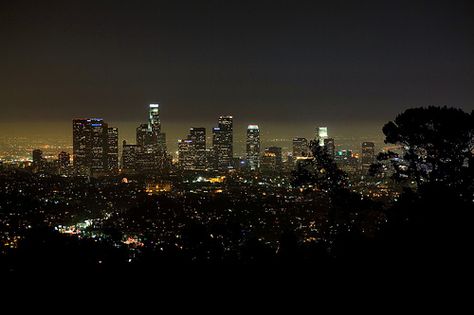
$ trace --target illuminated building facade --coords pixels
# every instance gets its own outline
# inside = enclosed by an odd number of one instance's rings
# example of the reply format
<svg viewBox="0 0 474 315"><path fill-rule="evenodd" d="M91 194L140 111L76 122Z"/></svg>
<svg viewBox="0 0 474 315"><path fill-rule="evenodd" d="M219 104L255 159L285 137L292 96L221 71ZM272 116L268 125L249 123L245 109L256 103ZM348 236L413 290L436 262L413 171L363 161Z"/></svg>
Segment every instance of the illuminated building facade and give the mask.
<svg viewBox="0 0 474 315"><path fill-rule="evenodd" d="M219 116L218 127L213 128L213 150L215 155L214 164L214 168L221 170L227 170L233 167L233 116Z"/></svg>
<svg viewBox="0 0 474 315"><path fill-rule="evenodd" d="M149 130L153 132L151 133L157 134L161 132L161 124L160 115L159 104L149 104L149 111L148 124Z"/></svg>
<svg viewBox="0 0 474 315"><path fill-rule="evenodd" d="M141 147L144 147L149 146L153 144L153 139L152 134L153 133L149 132L148 124L141 124L136 130L136 144Z"/></svg>
<svg viewBox="0 0 474 315"><path fill-rule="evenodd" d="M123 141L122 150L122 163L121 161L122 172L127 173L132 173L137 171L139 152L140 154L140 148L138 145L134 144L127 144L125 140Z"/></svg>
<svg viewBox="0 0 474 315"><path fill-rule="evenodd" d="M75 171L79 174L86 175L91 175L103 173L109 171L109 158L108 154L109 150L109 138L108 125L101 119L73 119L73 158Z"/></svg>
<svg viewBox="0 0 474 315"><path fill-rule="evenodd" d="M317 139L319 139L319 144L320 146L324 146L324 140L328 138L328 131L327 127L320 127L318 128Z"/></svg>
<svg viewBox="0 0 474 315"><path fill-rule="evenodd" d="M178 140L178 163L181 168L185 170L205 170L207 167L207 157L208 153L206 150L206 129L202 127L194 127L190 129L187 139Z"/></svg>
<svg viewBox="0 0 474 315"><path fill-rule="evenodd" d="M167 153L166 138L166 134L162 132L162 127L160 117L160 105L155 103L156 104L149 104L148 109L148 122L145 124L140 124L136 129L136 147L134 150L136 156L135 169L136 172L160 172L166 169L170 163L170 158Z"/></svg>
<svg viewBox="0 0 474 315"><path fill-rule="evenodd" d="M206 129L201 127L199 128L191 128L189 134L188 139L192 141L193 168L196 170L205 170L207 165L206 146Z"/></svg>
<svg viewBox="0 0 474 315"><path fill-rule="evenodd" d="M178 164L181 169L186 170L194 170L194 145L192 140L188 139L181 139L183 140L178 140Z"/></svg>
<svg viewBox="0 0 474 315"><path fill-rule="evenodd" d="M260 166L260 131L258 125L249 125L247 129L247 134L246 147L248 166L251 170L258 170Z"/></svg>
<svg viewBox="0 0 474 315"><path fill-rule="evenodd" d="M159 104L149 104L149 113L148 128L151 133L152 145L155 146L157 151L161 153L166 151L166 134L162 133L162 129L160 117L160 113Z"/></svg>
<svg viewBox="0 0 474 315"><path fill-rule="evenodd" d="M118 171L119 165L119 152L118 143L119 139L118 128L110 127L108 129L108 146L107 150L108 162L108 169L109 171L114 173Z"/></svg>

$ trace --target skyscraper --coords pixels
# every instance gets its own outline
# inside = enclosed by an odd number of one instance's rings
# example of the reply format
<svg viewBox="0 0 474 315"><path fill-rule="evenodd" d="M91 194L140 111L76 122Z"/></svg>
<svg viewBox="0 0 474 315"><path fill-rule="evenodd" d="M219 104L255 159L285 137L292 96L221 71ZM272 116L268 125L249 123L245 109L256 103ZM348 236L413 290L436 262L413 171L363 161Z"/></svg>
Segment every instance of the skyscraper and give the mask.
<svg viewBox="0 0 474 315"><path fill-rule="evenodd" d="M309 155L309 151L308 140L305 138L294 138L293 141L293 158L303 157L307 157Z"/></svg>
<svg viewBox="0 0 474 315"><path fill-rule="evenodd" d="M179 165L182 169L187 170L205 170L207 167L206 135L206 129L202 127L192 127L189 132L186 139L178 140L178 159Z"/></svg>
<svg viewBox="0 0 474 315"><path fill-rule="evenodd" d="M159 108L159 104L149 104L149 110L148 127L151 132L155 135L159 134L161 131L161 125Z"/></svg>
<svg viewBox="0 0 474 315"><path fill-rule="evenodd" d="M108 130L108 146L107 150L108 162L108 170L111 172L116 172L118 171L119 163L119 159L118 140L119 136L118 135L118 128L113 127L109 127Z"/></svg>
<svg viewBox="0 0 474 315"><path fill-rule="evenodd" d="M156 141L158 150L158 154L162 156L166 154L167 150L166 141L166 133L161 132L157 134L157 139Z"/></svg>
<svg viewBox="0 0 474 315"><path fill-rule="evenodd" d="M101 120L99 121L94 121L90 124L91 128L91 165L90 165L92 173L99 172L105 172L108 168L108 130L108 125Z"/></svg>
<svg viewBox="0 0 474 315"><path fill-rule="evenodd" d="M168 167L169 157L167 153L166 140L166 134L162 132L161 120L160 119L160 109L159 104L149 104L148 109L148 122L145 124L140 124L136 129L136 149L134 149L136 162L135 168L137 172L156 172L162 171Z"/></svg>
<svg viewBox="0 0 474 315"><path fill-rule="evenodd" d="M194 169L198 170L202 170L206 169L207 164L206 157L206 129L201 127L197 128L191 128L189 133L188 139L192 141L192 145L193 147L192 151L193 157L193 165Z"/></svg>
<svg viewBox="0 0 474 315"><path fill-rule="evenodd" d="M318 130L317 138L319 139L319 144L320 146L324 146L324 140L328 138L328 132L327 127L319 127Z"/></svg>
<svg viewBox="0 0 474 315"><path fill-rule="evenodd" d="M74 169L80 174L89 175L108 171L108 155L109 147L108 125L101 119L97 119L73 119L73 151Z"/></svg>
<svg viewBox="0 0 474 315"><path fill-rule="evenodd" d="M73 122L73 157L74 169L79 173L90 173L90 149L91 145L90 140L91 136L90 133L90 129L91 119L74 119Z"/></svg>
<svg viewBox="0 0 474 315"><path fill-rule="evenodd" d="M194 170L194 154L193 150L194 148L193 141L189 139L180 139L182 140L178 140L178 164L181 169L186 170Z"/></svg>
<svg viewBox="0 0 474 315"><path fill-rule="evenodd" d="M215 167L219 170L227 170L232 168L233 156L233 116L219 116L218 127L213 128L213 148L215 156Z"/></svg>
<svg viewBox="0 0 474 315"><path fill-rule="evenodd" d="M124 139L122 146L122 158L121 167L123 172L126 173L132 173L137 171L138 162L138 158L140 151L140 147L137 145L131 144L127 144L125 140Z"/></svg>
<svg viewBox="0 0 474 315"><path fill-rule="evenodd" d="M372 142L363 142L362 144L361 161L362 167L362 171L367 172L374 161L375 159L375 144Z"/></svg>
<svg viewBox="0 0 474 315"><path fill-rule="evenodd" d="M161 124L160 115L159 104L149 104L149 113L148 128L151 135L151 140L152 144L157 152L157 154L161 154L166 152L166 134L162 132L162 128Z"/></svg>
<svg viewBox="0 0 474 315"><path fill-rule="evenodd" d="M334 159L335 155L335 142L333 138L326 138L328 139L324 139L324 147L327 153Z"/></svg>
<svg viewBox="0 0 474 315"><path fill-rule="evenodd" d="M136 133L136 143L138 146L143 147L153 144L153 139L152 134L149 129L147 124L140 124L138 128L137 126Z"/></svg>
<svg viewBox="0 0 474 315"><path fill-rule="evenodd" d="M258 125L249 125L247 129L247 136L246 145L247 159L250 170L257 170L260 166L260 131Z"/></svg>

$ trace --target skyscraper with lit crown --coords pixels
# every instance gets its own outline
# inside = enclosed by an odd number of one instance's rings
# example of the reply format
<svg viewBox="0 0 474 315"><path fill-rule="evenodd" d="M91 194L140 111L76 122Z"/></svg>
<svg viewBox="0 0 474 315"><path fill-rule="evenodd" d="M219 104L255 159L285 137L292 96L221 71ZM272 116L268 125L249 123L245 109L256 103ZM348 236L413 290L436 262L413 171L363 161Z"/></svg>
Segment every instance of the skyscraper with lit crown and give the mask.
<svg viewBox="0 0 474 315"><path fill-rule="evenodd" d="M152 144L158 152L162 153L166 151L166 134L162 133L162 129L160 117L160 113L159 104L149 104L149 110L148 129L151 134Z"/></svg>
<svg viewBox="0 0 474 315"><path fill-rule="evenodd" d="M149 130L154 134L157 134L161 132L161 125L159 108L159 104L149 104L149 109L148 126Z"/></svg>
<svg viewBox="0 0 474 315"><path fill-rule="evenodd" d="M168 167L170 163L170 159L167 152L166 139L166 134L162 132L162 128L160 116L160 105L156 103L148 104L148 122L138 126L136 130L136 147L133 151L135 156L136 162L135 172L158 172L162 171Z"/></svg>
<svg viewBox="0 0 474 315"><path fill-rule="evenodd" d="M319 140L319 144L320 146L324 146L324 140L328 138L328 128L326 127L319 127L318 130L317 139Z"/></svg>
<svg viewBox="0 0 474 315"><path fill-rule="evenodd" d="M248 165L251 170L257 170L260 166L260 131L258 125L249 125L247 129L247 133L246 148Z"/></svg>

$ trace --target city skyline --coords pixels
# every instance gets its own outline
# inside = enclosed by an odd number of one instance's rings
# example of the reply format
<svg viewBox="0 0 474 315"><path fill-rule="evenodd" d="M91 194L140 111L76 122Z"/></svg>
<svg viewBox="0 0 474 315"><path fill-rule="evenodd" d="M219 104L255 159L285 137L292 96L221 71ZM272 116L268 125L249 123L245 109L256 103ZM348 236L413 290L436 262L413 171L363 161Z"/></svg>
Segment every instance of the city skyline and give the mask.
<svg viewBox="0 0 474 315"><path fill-rule="evenodd" d="M310 153L312 144L322 147L335 160L341 162L348 158L357 164L362 163L362 168L366 173L372 161L375 161L375 142L361 142L356 136L353 140L357 141L356 150L345 142L335 141L334 136L328 132L328 126L319 126L314 128L313 137L294 137L290 139L272 139L272 135L266 135L270 138L262 141L260 127L255 124L247 124L245 140L234 142L234 116L219 116L217 127L211 127L211 135L206 136L206 127L190 127L187 136L177 140L175 152L168 150L169 143L166 139L166 130L162 128L161 107L158 103L148 104L147 123L138 125L135 130L135 143L125 140L119 141L120 130L101 118L76 118L72 120L72 152L69 156L69 145L56 147L56 152L49 151L44 157L40 146L36 146L29 158L3 159L3 162L12 163L31 160L35 170L41 170L52 160L60 166L58 172L65 172L71 156L75 175L99 176L147 172L168 172L171 166L186 171L216 171L224 174L231 170L248 168L250 171L279 172L283 170L283 162L292 165L302 159L312 158ZM369 157L364 150L365 144L371 144L372 152ZM234 146L239 147L241 141L245 151L235 150ZM385 151L390 147L379 146L376 150ZM287 145L282 144L286 141Z"/></svg>
<svg viewBox="0 0 474 315"><path fill-rule="evenodd" d="M186 137L177 140L177 150L173 159L173 153L168 151L166 137L166 132L163 132L160 113L161 109L159 103L150 103L148 107L148 123L139 125L136 129L136 140L134 144L123 140L121 150L119 144L119 128L110 126L102 118L84 118L72 120L73 140L72 162L74 167L72 171L76 175L98 176L148 172L168 173L173 166L184 171L196 171L201 172L215 171L224 174L231 170L246 169L255 172L259 171L279 173L283 171L284 162L288 164L290 169L302 156L305 160L312 157L309 150L314 144L323 148L334 159L338 158L340 150L336 152L336 146L333 138L329 138L328 128L324 126L315 127L314 138L307 138L293 137L291 151L286 147L272 145L267 147L262 146L259 126L255 124L248 124L245 141L246 145L244 157L234 154L234 138L233 115L219 116L217 127L212 127L212 139L207 145L206 127L190 127ZM32 162L36 170L40 170L45 167L47 159L42 156L43 152L39 149L34 149L32 155ZM372 145L372 153L369 158L364 152L364 145L369 142L363 142L361 152L362 166L375 160L374 142L370 142ZM62 151L58 156L57 160L58 166L64 165L64 156L67 152ZM346 148L351 154L346 157L359 158L351 155L353 151ZM65 169L60 166L59 173ZM305 141L302 148L300 141Z"/></svg>
<svg viewBox="0 0 474 315"><path fill-rule="evenodd" d="M279 145L291 152L291 143L293 138L302 136L309 139L318 138L321 125L328 125L326 122L320 124L314 123L309 123L305 125L296 123L283 125L275 125L275 123L268 122L266 123L258 123L263 126L261 142L264 147L269 147L273 145ZM336 145L358 152L361 141L373 141L383 147L381 128L377 126L370 126L368 133L366 129L368 125L351 125L349 126L340 126L340 128L334 128L328 127L331 132L331 136L340 140ZM216 126L215 122L193 123L188 123L182 122L175 125L168 123L167 118L163 121L158 118L160 131L164 122L164 130L169 133L165 143L169 148L169 152L173 155L177 155L178 146L177 141L186 135L186 130L191 126L197 126L204 127L208 132L206 138L209 148L212 144L213 130ZM73 137L69 123L63 122L59 123L55 123L55 131L53 136L43 136L39 131L34 131L34 138L29 138L28 134L9 136L13 139L19 136L34 142L46 144L55 144L62 143L61 149L68 151L72 154L72 148L67 150L68 143L72 143ZM111 122L107 119L109 125L120 128L119 137L119 144L125 140L129 144L139 142L138 135L138 129L142 127L145 133L151 129L149 119L145 125L139 122L117 123ZM246 152L245 146L246 138L246 131L248 124L244 122L237 117L232 118L237 124L233 133L235 140L232 147L238 156L245 156ZM141 112L145 111L149 106L154 105L159 106L158 103L147 104L142 106ZM25 126L30 127L30 130L34 130L29 122L24 122ZM15 123L15 131L23 130ZM166 106L160 106L160 112L164 109L166 114ZM256 120L250 120L251 124L255 124ZM8 132L2 134L8 136ZM345 133L340 131L345 129ZM122 149L120 144L119 151ZM101 118L92 118L104 120ZM333 123L328 126L334 126ZM169 128L170 125L175 128Z"/></svg>
<svg viewBox="0 0 474 315"><path fill-rule="evenodd" d="M420 271L435 268L434 280L445 270L450 278L469 258L474 195L474 0L340 0L118 1L114 0L48 1L0 1L0 227L0 275L44 275L60 286L82 281L81 274L96 277L102 275L148 280L154 273L162 280L168 276L183 288L178 276L190 273L209 278L202 268L218 271L220 279L230 278L222 266L257 270L260 283L262 272L276 270L293 272L292 278L311 283L293 271L320 276L349 278L350 274L385 279L396 271L413 271L419 280Z"/></svg>

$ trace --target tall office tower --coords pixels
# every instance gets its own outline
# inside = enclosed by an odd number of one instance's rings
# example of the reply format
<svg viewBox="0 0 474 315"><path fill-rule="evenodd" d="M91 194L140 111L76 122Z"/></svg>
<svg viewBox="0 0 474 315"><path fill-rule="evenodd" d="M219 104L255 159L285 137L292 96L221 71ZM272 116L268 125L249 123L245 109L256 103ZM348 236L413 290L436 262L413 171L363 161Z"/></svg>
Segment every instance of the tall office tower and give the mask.
<svg viewBox="0 0 474 315"><path fill-rule="evenodd" d="M32 152L32 160L33 164L38 165L40 165L43 161L43 154L42 150L38 149L34 149Z"/></svg>
<svg viewBox="0 0 474 315"><path fill-rule="evenodd" d="M153 139L152 134L149 130L148 128L148 124L141 124L136 130L136 144L141 147L143 147L154 144L153 143Z"/></svg>
<svg viewBox="0 0 474 315"><path fill-rule="evenodd" d="M324 139L324 147L327 153L334 159L335 155L335 142L333 138L326 138L328 139Z"/></svg>
<svg viewBox="0 0 474 315"><path fill-rule="evenodd" d="M217 170L217 162L216 155L213 148L212 147L206 149L206 169L215 170Z"/></svg>
<svg viewBox="0 0 474 315"><path fill-rule="evenodd" d="M206 169L207 165L206 152L206 129L202 127L197 128L191 128L187 139L192 140L193 168L197 170L202 170Z"/></svg>
<svg viewBox="0 0 474 315"><path fill-rule="evenodd" d="M319 139L319 144L320 146L324 146L324 139L327 139L328 137L328 132L327 127L319 127L318 130L317 138Z"/></svg>
<svg viewBox="0 0 474 315"><path fill-rule="evenodd" d="M107 150L108 164L108 170L112 172L117 172L119 167L119 159L118 140L119 136L118 135L118 128L113 127L109 127L108 130L108 146Z"/></svg>
<svg viewBox="0 0 474 315"><path fill-rule="evenodd" d="M159 104L149 104L149 110L148 127L151 132L155 135L157 135L162 132L161 131L161 125L159 109Z"/></svg>
<svg viewBox="0 0 474 315"><path fill-rule="evenodd" d="M138 157L140 152L140 147L137 145L129 144L128 145L124 139L122 146L122 160L121 164L122 170L125 173L136 172L137 170Z"/></svg>
<svg viewBox="0 0 474 315"><path fill-rule="evenodd" d="M248 163L250 170L257 170L260 166L260 131L258 125L249 125L247 129L247 136L246 147L247 157Z"/></svg>
<svg viewBox="0 0 474 315"><path fill-rule="evenodd" d="M154 145L157 152L159 154L166 152L166 134L161 132L162 129L161 124L159 108L159 104L149 104L149 113L148 128L151 133L152 143Z"/></svg>
<svg viewBox="0 0 474 315"><path fill-rule="evenodd" d="M73 154L74 166L77 172L84 175L88 175L96 173L104 172L108 170L108 125L101 119L73 119Z"/></svg>
<svg viewBox="0 0 474 315"><path fill-rule="evenodd" d="M293 138L293 158L304 157L310 156L309 155L309 149L308 140L305 138Z"/></svg>
<svg viewBox="0 0 474 315"><path fill-rule="evenodd" d="M164 170L168 166L169 158L167 154L166 141L166 134L161 131L162 129L160 117L159 104L149 104L148 115L148 120L147 124L142 124L137 127L136 132L137 155L136 160L136 171L151 172Z"/></svg>
<svg viewBox="0 0 474 315"><path fill-rule="evenodd" d="M108 132L108 125L101 120L91 123L91 168L92 174L96 172L103 172L108 170Z"/></svg>
<svg viewBox="0 0 474 315"><path fill-rule="evenodd" d="M166 133L160 132L157 136L157 142L158 152L162 155L167 152L166 139Z"/></svg>
<svg viewBox="0 0 474 315"><path fill-rule="evenodd" d="M181 139L183 140L178 140L178 166L184 170L194 170L194 145L192 140L188 139Z"/></svg>
<svg viewBox="0 0 474 315"><path fill-rule="evenodd" d="M233 162L233 116L219 116L218 127L213 128L213 149L216 156L215 160L216 162L215 168L219 170L227 170L232 168Z"/></svg>
<svg viewBox="0 0 474 315"><path fill-rule="evenodd" d="M81 173L90 172L89 165L90 167L90 129L91 119L74 119L73 122L73 161L76 172Z"/></svg>
<svg viewBox="0 0 474 315"><path fill-rule="evenodd" d="M375 144L372 142L363 142L362 145L362 151L361 158L362 170L364 171L368 171L372 163L374 162L375 158Z"/></svg>
<svg viewBox="0 0 474 315"><path fill-rule="evenodd" d="M212 164L212 168L216 170L222 169L222 167L226 163L222 163L223 161L221 148L222 144L222 133L220 128L219 127L215 127L213 128L212 129L212 147L211 149L212 159L210 160Z"/></svg>
<svg viewBox="0 0 474 315"><path fill-rule="evenodd" d="M261 164L262 171L273 172L281 172L282 170L283 163L282 158L282 148L280 147L268 147L270 148L266 148L262 157Z"/></svg>

